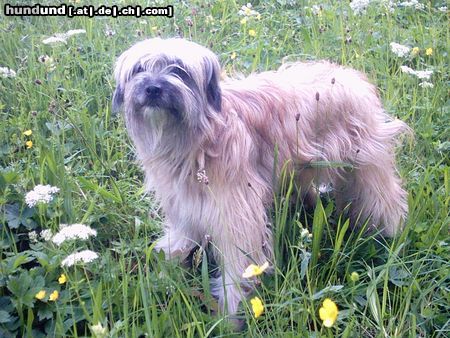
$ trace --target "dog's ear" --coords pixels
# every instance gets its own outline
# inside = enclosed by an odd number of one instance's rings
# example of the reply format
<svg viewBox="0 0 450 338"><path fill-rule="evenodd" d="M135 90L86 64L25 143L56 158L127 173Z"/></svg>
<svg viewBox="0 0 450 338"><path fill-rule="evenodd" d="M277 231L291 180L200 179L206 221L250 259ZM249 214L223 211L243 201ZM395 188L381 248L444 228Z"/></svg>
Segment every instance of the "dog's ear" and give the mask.
<svg viewBox="0 0 450 338"><path fill-rule="evenodd" d="M209 73L207 78L209 78L206 88L206 95L208 102L216 111L221 112L221 105L222 101L221 90L219 82L220 72L220 66L218 65L207 63L210 68L207 73Z"/></svg>
<svg viewBox="0 0 450 338"><path fill-rule="evenodd" d="M113 95L112 105L112 109L113 113L119 113L122 107L124 96L123 90L120 85L117 85L117 86Z"/></svg>

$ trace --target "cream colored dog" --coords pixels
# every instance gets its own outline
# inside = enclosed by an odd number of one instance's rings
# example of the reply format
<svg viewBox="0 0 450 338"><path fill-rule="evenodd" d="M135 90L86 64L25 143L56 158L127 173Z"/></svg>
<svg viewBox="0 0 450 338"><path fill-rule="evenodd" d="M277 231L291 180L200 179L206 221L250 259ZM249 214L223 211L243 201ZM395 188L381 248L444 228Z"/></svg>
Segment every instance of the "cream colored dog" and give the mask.
<svg viewBox="0 0 450 338"><path fill-rule="evenodd" d="M294 63L274 71L251 75L244 79L219 81L221 70L218 59L211 51L195 43L182 39L162 39L156 38L137 43L119 57L115 69L116 89L113 102L115 109L124 109L127 128L136 147L138 158L145 172L147 188L155 193L165 215L165 233L156 246L166 252L167 257L179 256L184 259L198 244L209 238L222 274L212 282L212 290L222 307L231 314L235 313L241 300L251 291L251 284L243 281L242 274L248 264L272 261L272 241L267 211L272 202L274 191L273 173L287 164L288 170L295 170L297 181L305 198L315 201L315 187L323 183L332 185L337 205L342 210L349 205L348 214L353 224L368 220L371 227L390 237L398 232L407 214L406 194L396 173L394 154L395 137L408 127L401 121L390 118L383 109L374 86L359 72L326 62ZM348 165L314 166L319 163L344 163Z"/></svg>

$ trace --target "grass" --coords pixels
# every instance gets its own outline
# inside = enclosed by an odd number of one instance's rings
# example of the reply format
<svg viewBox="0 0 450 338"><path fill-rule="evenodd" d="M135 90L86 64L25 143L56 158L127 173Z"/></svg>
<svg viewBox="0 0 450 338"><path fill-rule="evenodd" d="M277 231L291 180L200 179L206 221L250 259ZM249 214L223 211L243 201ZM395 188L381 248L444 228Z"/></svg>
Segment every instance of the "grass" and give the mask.
<svg viewBox="0 0 450 338"><path fill-rule="evenodd" d="M448 239L450 182L449 155L448 47L449 41L447 12L439 10L445 1L424 2L423 9L398 6L391 13L381 1L374 1L363 14L354 15L347 2L323 1L320 9L312 9L313 1L281 1L274 2L256 2L253 7L262 17L250 17L245 24L238 12L243 4L232 1L174 2L174 17L117 17L0 17L0 67L8 67L17 73L16 77L0 79L0 337L90 336L99 322L114 337L206 337L210 336L331 337L446 337L449 333L449 252ZM223 317L214 315L215 303L207 288L211 266L207 252L197 251L191 267L181 267L151 250L162 223L157 207L142 189L143 175L134 162L134 150L125 132L122 117L111 113L111 97L114 87L112 71L115 58L136 41L155 36L171 37L178 34L210 47L220 58L226 72L230 74L275 69L284 61L327 59L364 71L378 87L386 109L409 124L415 133L415 141L406 141L398 154L400 172L409 192L410 215L404 231L398 238L391 240L364 234L362 230L351 230L346 220L335 213L333 201L328 199L319 202L313 214L304 213L299 203L288 203L295 190L289 178L274 204L273 217L276 261L274 274L263 276L255 294L263 300L265 311L261 317L254 319L249 302L243 304L240 314L247 324L243 332L233 333ZM41 239L36 243L29 241L28 232L48 229L57 230L61 223L84 223L99 231L94 239L56 246ZM61 189L51 203L27 209L23 196L38 183L55 185ZM62 269L60 263L68 254L80 249L90 249L99 253L100 258L83 266ZM317 311L327 296L339 306L339 319L332 328L323 327ZM417 78L399 71L402 64L418 70L432 69L433 88L421 88ZM85 29L87 33L70 37L65 45L52 46L43 44L42 39L70 29ZM419 54L399 58L390 51L390 41L420 48ZM35 299L39 290L60 291L57 301ZM63 272L69 281L60 285L57 280ZM34 144L28 149L24 143L30 139ZM305 235L304 228L312 232L312 239ZM30 129L33 135L25 136L23 132ZM426 48L432 48L432 55L426 55Z"/></svg>

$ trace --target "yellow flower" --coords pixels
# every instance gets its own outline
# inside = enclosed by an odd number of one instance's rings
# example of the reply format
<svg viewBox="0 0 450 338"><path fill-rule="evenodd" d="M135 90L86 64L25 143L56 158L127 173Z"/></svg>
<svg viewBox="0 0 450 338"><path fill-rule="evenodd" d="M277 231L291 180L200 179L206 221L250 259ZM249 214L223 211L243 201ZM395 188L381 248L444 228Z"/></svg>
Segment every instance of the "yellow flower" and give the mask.
<svg viewBox="0 0 450 338"><path fill-rule="evenodd" d="M29 149L33 147L33 143L30 139L29 141L25 142L26 148Z"/></svg>
<svg viewBox="0 0 450 338"><path fill-rule="evenodd" d="M430 46L430 48L427 48L425 53L428 57L429 56L433 55L433 50Z"/></svg>
<svg viewBox="0 0 450 338"><path fill-rule="evenodd" d="M231 60L234 60L235 59L237 55L236 52L232 52L231 57L230 55Z"/></svg>
<svg viewBox="0 0 450 338"><path fill-rule="evenodd" d="M56 290L55 290L50 294L49 299L51 301L56 301L59 297L59 292Z"/></svg>
<svg viewBox="0 0 450 338"><path fill-rule="evenodd" d="M320 318L323 322L324 327L332 327L336 320L338 315L338 310L337 305L330 299L328 298L323 301L322 307L319 310L319 314Z"/></svg>
<svg viewBox="0 0 450 338"><path fill-rule="evenodd" d="M23 132L23 135L28 136L32 135L32 130L27 130Z"/></svg>
<svg viewBox="0 0 450 338"><path fill-rule="evenodd" d="M353 282L357 282L359 279L359 274L355 271L351 273L350 278Z"/></svg>
<svg viewBox="0 0 450 338"><path fill-rule="evenodd" d="M42 290L38 292L35 296L35 299L36 297L39 301L40 300L44 299L46 295L46 291L44 290Z"/></svg>
<svg viewBox="0 0 450 338"><path fill-rule="evenodd" d="M246 24L248 20L247 17L245 17L241 19L240 22L243 26L244 25Z"/></svg>
<svg viewBox="0 0 450 338"><path fill-rule="evenodd" d="M254 297L254 298L250 300L254 314L255 318L258 318L264 311L264 307L262 302L258 297Z"/></svg>
<svg viewBox="0 0 450 338"><path fill-rule="evenodd" d="M65 274L61 274L59 278L58 277L58 282L59 284L63 284L67 282L67 278Z"/></svg>
<svg viewBox="0 0 450 338"><path fill-rule="evenodd" d="M157 26L153 26L151 27L152 31L157 31L158 27Z"/></svg>
<svg viewBox="0 0 450 338"><path fill-rule="evenodd" d="M260 275L268 268L269 264L270 263L266 262L261 266L259 266L254 264L250 264L246 269L242 275L243 278L249 278Z"/></svg>
<svg viewBox="0 0 450 338"><path fill-rule="evenodd" d="M420 50L418 47L414 47L413 49L412 47L411 53L414 57L415 56L419 54Z"/></svg>
<svg viewBox="0 0 450 338"><path fill-rule="evenodd" d="M251 28L248 32L248 33L251 37L255 37L256 35L256 31L252 29Z"/></svg>

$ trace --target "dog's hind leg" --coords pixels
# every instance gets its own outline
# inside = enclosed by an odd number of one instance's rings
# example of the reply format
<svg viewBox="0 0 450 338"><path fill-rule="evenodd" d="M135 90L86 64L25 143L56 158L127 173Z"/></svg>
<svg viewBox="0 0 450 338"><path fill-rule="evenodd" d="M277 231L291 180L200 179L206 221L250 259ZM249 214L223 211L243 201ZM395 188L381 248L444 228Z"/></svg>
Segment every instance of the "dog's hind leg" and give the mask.
<svg viewBox="0 0 450 338"><path fill-rule="evenodd" d="M373 230L381 230L383 235L392 237L398 233L401 229L408 213L407 196L406 192L402 187L400 178L395 167L395 162L393 150L390 146L383 146L371 140L365 147L361 146L361 150L359 156L355 162L355 168L348 172L341 173L342 175L334 181L337 207L342 210L350 203L349 208L349 212L350 218L353 224L361 224L370 218L368 225Z"/></svg>

